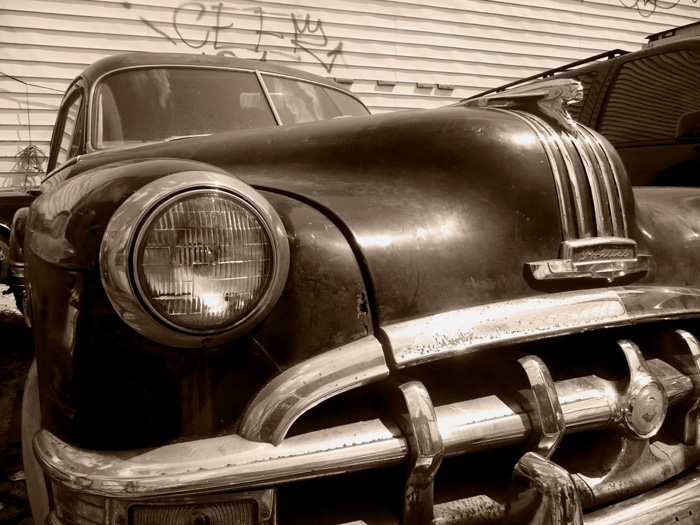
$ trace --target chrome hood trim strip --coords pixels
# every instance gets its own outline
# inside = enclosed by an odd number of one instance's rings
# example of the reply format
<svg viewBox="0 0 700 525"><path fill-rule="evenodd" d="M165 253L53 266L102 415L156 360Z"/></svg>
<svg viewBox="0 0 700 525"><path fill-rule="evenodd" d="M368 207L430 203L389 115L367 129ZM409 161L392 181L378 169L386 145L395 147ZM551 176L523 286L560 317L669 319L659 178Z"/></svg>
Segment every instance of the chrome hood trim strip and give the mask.
<svg viewBox="0 0 700 525"><path fill-rule="evenodd" d="M386 340L390 342L392 355L398 368L404 368L435 360L454 357L504 343L517 343L597 329L648 321L689 317L700 314L700 290L692 288L641 287L618 287L600 291L566 292L543 296L531 297L467 308L382 327Z"/></svg>

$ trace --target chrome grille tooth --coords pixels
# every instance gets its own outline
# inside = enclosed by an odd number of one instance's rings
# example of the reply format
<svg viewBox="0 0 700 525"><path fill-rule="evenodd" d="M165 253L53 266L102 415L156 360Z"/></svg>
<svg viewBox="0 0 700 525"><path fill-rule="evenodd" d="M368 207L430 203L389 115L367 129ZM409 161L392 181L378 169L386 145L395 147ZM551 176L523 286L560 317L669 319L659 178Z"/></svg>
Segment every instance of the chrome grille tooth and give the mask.
<svg viewBox="0 0 700 525"><path fill-rule="evenodd" d="M529 452L524 455L515 466L508 492L503 525L513 525L521 523L550 523L554 525L584 525L581 499L571 474L562 467L535 453Z"/></svg>
<svg viewBox="0 0 700 525"><path fill-rule="evenodd" d="M434 505L434 480L444 455L444 444L439 430L437 417L429 393L420 381L410 381L397 386L405 405L407 417L398 417L399 424L410 448L409 466L405 481L402 516L404 524L432 522Z"/></svg>
<svg viewBox="0 0 700 525"><path fill-rule="evenodd" d="M664 383L653 375L638 346L630 340L618 340L618 345L624 354L630 370L630 382L627 390L621 399L624 420L628 429L635 435L641 438L649 438L654 436L661 427L664 421L668 405L668 398Z"/></svg>
<svg viewBox="0 0 700 525"><path fill-rule="evenodd" d="M555 385L547 366L539 357L528 355L518 360L525 371L529 381L534 400L533 406L537 413L538 430L540 434L539 441L534 449L535 453L549 459L563 438L566 428L565 419Z"/></svg>

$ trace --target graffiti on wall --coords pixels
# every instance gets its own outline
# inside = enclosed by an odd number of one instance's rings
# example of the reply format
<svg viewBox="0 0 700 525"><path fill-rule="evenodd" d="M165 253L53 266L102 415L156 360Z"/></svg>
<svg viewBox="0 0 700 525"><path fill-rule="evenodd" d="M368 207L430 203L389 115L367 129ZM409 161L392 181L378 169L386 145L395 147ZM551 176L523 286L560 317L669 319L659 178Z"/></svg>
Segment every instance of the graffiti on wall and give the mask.
<svg viewBox="0 0 700 525"><path fill-rule="evenodd" d="M657 9L662 9L669 10L679 5L682 0L619 0L624 7L637 10L642 17L649 17L657 11ZM690 0L695 4L699 0Z"/></svg>
<svg viewBox="0 0 700 525"><path fill-rule="evenodd" d="M222 2L208 5L198 2L185 2L172 10L172 21L167 24L158 24L144 17L138 17L142 23L175 46L182 44L189 48L220 55L236 56L236 51L245 49L253 53L259 60L267 60L275 55L299 62L304 54L321 64L327 72L331 72L337 60L343 54L343 41L331 42L325 30L323 21L319 18L313 20L311 15L307 13L300 15L292 13L281 14L266 12L260 7L238 9L225 6ZM256 30L236 26L237 18L243 15L256 19ZM256 33L255 45L247 45L236 41L243 31ZM282 21L286 27L284 31L273 31L268 27L272 21ZM123 0L122 4L128 11L134 7L128 2Z"/></svg>

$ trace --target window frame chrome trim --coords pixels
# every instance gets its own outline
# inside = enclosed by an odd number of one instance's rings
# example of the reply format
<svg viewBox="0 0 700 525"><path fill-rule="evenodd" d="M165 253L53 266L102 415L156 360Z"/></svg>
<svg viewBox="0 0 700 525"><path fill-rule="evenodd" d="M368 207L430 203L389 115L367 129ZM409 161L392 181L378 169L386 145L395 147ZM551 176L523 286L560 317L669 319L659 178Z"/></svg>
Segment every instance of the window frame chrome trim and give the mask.
<svg viewBox="0 0 700 525"><path fill-rule="evenodd" d="M292 75L264 70L255 70L262 76L273 76L313 84L345 94L359 102L367 110L367 114L370 114L369 110L365 104L359 97L352 92L343 88L322 82Z"/></svg>
<svg viewBox="0 0 700 525"><path fill-rule="evenodd" d="M101 279L109 300L121 318L132 328L146 337L162 344L182 348L197 348L219 344L239 336L261 321L277 302L285 285L289 268L290 258L286 231L281 219L270 203L254 189L230 174L203 170L188 170L164 176L143 186L121 204L108 223L100 246L99 261ZM140 295L131 267L132 257L140 228L151 213L167 200L181 194L202 189L224 191L240 199L259 213L270 240L273 254L273 270L269 285L257 306L245 316L226 329L192 332L166 325L155 316Z"/></svg>
<svg viewBox="0 0 700 525"><path fill-rule="evenodd" d="M272 112L278 127L283 125L281 118L263 78L263 74L259 70L255 70L255 74L260 85L267 102Z"/></svg>

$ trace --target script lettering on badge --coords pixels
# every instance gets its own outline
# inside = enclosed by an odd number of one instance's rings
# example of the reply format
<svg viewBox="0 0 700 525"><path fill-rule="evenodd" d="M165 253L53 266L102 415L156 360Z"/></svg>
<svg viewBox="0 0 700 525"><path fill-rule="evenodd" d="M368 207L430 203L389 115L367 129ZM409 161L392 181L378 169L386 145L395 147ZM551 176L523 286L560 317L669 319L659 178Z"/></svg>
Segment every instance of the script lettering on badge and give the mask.
<svg viewBox="0 0 700 525"><path fill-rule="evenodd" d="M591 262L613 260L630 259L634 258L634 254L633 250L621 247L611 247L607 248L585 248L576 252L574 259L578 262Z"/></svg>

